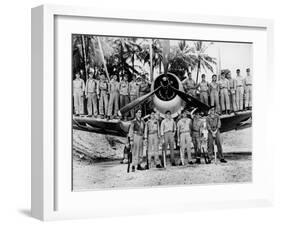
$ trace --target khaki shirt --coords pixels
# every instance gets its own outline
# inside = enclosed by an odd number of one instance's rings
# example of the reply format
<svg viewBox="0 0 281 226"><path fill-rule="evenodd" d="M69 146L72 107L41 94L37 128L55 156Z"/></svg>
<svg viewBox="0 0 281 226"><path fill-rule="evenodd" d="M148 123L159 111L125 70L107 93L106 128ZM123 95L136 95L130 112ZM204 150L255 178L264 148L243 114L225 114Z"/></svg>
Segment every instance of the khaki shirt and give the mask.
<svg viewBox="0 0 281 226"><path fill-rule="evenodd" d="M191 128L192 132L198 132L198 133L200 132L200 128L202 125L202 121L200 117L198 116L194 116L194 117L191 124Z"/></svg>
<svg viewBox="0 0 281 226"><path fill-rule="evenodd" d="M145 137L146 139L149 135L150 134L159 134L160 130L159 127L159 123L157 119L151 119L147 121L145 126L145 130L144 135L145 133Z"/></svg>
<svg viewBox="0 0 281 226"><path fill-rule="evenodd" d="M231 78L227 81L229 81L229 88L232 90L236 90L236 80L232 78Z"/></svg>
<svg viewBox="0 0 281 226"><path fill-rule="evenodd" d="M217 82L211 82L209 85L211 93L213 91L218 91L219 90L219 86Z"/></svg>
<svg viewBox="0 0 281 226"><path fill-rule="evenodd" d="M221 79L219 83L220 90L221 89L229 89L229 81L226 79Z"/></svg>
<svg viewBox="0 0 281 226"><path fill-rule="evenodd" d="M204 81L201 81L199 85L200 92L207 92L209 88L209 86L208 82Z"/></svg>
<svg viewBox="0 0 281 226"><path fill-rule="evenodd" d="M245 85L248 86L252 85L252 76L246 76L245 79Z"/></svg>
<svg viewBox="0 0 281 226"><path fill-rule="evenodd" d="M95 93L97 90L97 84L96 80L92 79L88 79L86 82L86 86L85 90L86 94L89 93Z"/></svg>
<svg viewBox="0 0 281 226"><path fill-rule="evenodd" d="M187 78L184 82L184 85L187 90L191 89L195 89L196 88L196 84L194 80L192 79Z"/></svg>
<svg viewBox="0 0 281 226"><path fill-rule="evenodd" d="M126 81L122 80L120 83L120 85L119 90L121 95L128 95L129 93L129 83Z"/></svg>
<svg viewBox="0 0 281 226"><path fill-rule="evenodd" d="M161 129L160 127L161 135L162 136L167 132L175 132L176 128L176 125L173 119L169 119L165 118L161 123Z"/></svg>
<svg viewBox="0 0 281 226"><path fill-rule="evenodd" d="M149 84L146 82L141 82L139 85L139 91L141 94L142 95L143 95L149 92Z"/></svg>
<svg viewBox="0 0 281 226"><path fill-rule="evenodd" d="M81 92L85 91L85 84L83 79L80 78L78 79L73 80L73 87L74 91L81 91Z"/></svg>
<svg viewBox="0 0 281 226"><path fill-rule="evenodd" d="M105 80L100 80L98 83L97 88L98 86L97 90L98 94L102 91L108 92L108 82Z"/></svg>
<svg viewBox="0 0 281 226"><path fill-rule="evenodd" d="M110 93L114 93L119 92L119 82L114 80L111 80L109 84L109 91Z"/></svg>
<svg viewBox="0 0 281 226"><path fill-rule="evenodd" d="M134 137L134 135L143 136L144 134L145 124L143 120L141 118L140 120L134 119L131 123L129 131L129 135L130 141L133 141Z"/></svg>
<svg viewBox="0 0 281 226"><path fill-rule="evenodd" d="M188 118L183 118L179 120L177 124L177 129L179 134L188 132L189 134L190 132L191 120Z"/></svg>
<svg viewBox="0 0 281 226"><path fill-rule="evenodd" d="M221 126L221 121L219 115L215 114L213 117L209 115L206 119L207 127L208 130L210 131L214 131L220 128Z"/></svg>
<svg viewBox="0 0 281 226"><path fill-rule="evenodd" d="M132 96L138 96L139 94L139 86L136 82L132 81L129 83L129 94Z"/></svg>
<svg viewBox="0 0 281 226"><path fill-rule="evenodd" d="M238 76L236 77L236 81L237 87L245 86L244 85L244 80L242 76Z"/></svg>

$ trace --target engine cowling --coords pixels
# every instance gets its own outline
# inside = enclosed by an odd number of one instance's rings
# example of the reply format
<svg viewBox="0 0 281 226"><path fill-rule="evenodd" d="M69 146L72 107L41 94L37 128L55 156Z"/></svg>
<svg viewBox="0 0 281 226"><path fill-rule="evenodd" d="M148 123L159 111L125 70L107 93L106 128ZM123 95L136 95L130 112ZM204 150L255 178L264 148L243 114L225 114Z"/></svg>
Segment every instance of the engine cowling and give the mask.
<svg viewBox="0 0 281 226"><path fill-rule="evenodd" d="M173 118L177 117L180 114L184 107L184 102L170 87L170 85L181 91L183 91L183 87L181 82L177 76L171 73L166 73L168 74L162 74L157 77L154 81L152 85L153 90L157 89L160 85L161 86L163 87L158 91L157 91L153 97L154 107L155 112L159 112L161 117L164 117L166 110L170 110Z"/></svg>

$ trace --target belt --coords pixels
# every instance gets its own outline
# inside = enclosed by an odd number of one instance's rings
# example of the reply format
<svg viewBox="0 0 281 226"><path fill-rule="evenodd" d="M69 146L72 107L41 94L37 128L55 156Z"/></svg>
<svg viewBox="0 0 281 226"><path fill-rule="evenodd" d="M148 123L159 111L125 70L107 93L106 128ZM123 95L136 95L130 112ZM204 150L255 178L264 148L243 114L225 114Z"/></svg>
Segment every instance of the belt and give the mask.
<svg viewBox="0 0 281 226"><path fill-rule="evenodd" d="M154 134L158 133L158 131L149 131L149 134Z"/></svg>
<svg viewBox="0 0 281 226"><path fill-rule="evenodd" d="M199 132L199 130L192 130L192 132Z"/></svg>
<svg viewBox="0 0 281 226"><path fill-rule="evenodd" d="M237 87L244 87L242 85L238 85Z"/></svg>
<svg viewBox="0 0 281 226"><path fill-rule="evenodd" d="M219 89L223 90L221 89L227 89L227 87L223 87Z"/></svg>
<svg viewBox="0 0 281 226"><path fill-rule="evenodd" d="M166 133L173 132L175 132L170 130L168 131L164 131L164 135Z"/></svg>
<svg viewBox="0 0 281 226"><path fill-rule="evenodd" d="M181 132L180 133L180 134L189 133L191 131L183 131Z"/></svg>
<svg viewBox="0 0 281 226"><path fill-rule="evenodd" d="M134 135L143 136L143 133L135 132L134 130Z"/></svg>
<svg viewBox="0 0 281 226"><path fill-rule="evenodd" d="M246 84L246 86L252 86L252 84Z"/></svg>
<svg viewBox="0 0 281 226"><path fill-rule="evenodd" d="M206 90L200 90L200 92L209 92Z"/></svg>

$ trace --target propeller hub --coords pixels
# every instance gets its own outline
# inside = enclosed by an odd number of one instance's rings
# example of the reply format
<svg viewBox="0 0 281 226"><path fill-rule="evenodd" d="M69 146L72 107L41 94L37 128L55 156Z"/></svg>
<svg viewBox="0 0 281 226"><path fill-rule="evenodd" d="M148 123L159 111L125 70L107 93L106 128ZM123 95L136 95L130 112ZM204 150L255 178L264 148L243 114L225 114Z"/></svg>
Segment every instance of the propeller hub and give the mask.
<svg viewBox="0 0 281 226"><path fill-rule="evenodd" d="M176 94L172 89L170 86L172 86L178 89L179 87L179 83L177 79L174 74L168 73L167 74L163 74L159 76L155 79L154 86L154 90L158 88L159 87L161 87L155 94L158 98L164 101L168 101L173 99L176 95Z"/></svg>

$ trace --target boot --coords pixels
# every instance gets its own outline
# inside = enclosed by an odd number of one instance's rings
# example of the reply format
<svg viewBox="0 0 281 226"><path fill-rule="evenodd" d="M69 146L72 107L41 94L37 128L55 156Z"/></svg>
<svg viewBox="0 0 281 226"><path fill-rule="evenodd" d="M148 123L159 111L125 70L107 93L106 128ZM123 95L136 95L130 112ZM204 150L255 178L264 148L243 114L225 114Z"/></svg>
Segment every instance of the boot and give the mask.
<svg viewBox="0 0 281 226"><path fill-rule="evenodd" d="M195 164L201 164L201 159L200 158L196 158Z"/></svg>

